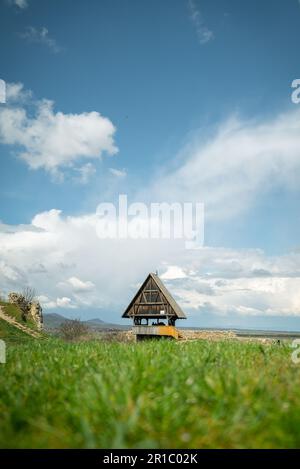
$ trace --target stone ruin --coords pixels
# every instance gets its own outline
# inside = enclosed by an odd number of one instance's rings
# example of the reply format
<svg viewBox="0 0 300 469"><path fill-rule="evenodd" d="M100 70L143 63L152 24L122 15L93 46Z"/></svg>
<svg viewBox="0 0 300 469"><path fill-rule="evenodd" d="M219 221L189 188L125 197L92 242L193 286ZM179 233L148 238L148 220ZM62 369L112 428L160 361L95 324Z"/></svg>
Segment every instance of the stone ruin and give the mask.
<svg viewBox="0 0 300 469"><path fill-rule="evenodd" d="M13 304L19 307L22 313L22 319L25 321L32 320L40 331L43 327L43 318L42 307L38 301L30 301L32 302L27 301L24 295L17 293L13 292L8 295L8 299L9 303Z"/></svg>

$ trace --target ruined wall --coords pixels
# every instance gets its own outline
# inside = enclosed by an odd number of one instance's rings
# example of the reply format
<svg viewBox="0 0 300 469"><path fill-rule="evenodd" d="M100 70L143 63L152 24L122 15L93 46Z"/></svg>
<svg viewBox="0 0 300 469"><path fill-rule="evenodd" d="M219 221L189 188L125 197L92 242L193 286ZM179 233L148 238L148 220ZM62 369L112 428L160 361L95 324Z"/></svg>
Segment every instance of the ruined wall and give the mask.
<svg viewBox="0 0 300 469"><path fill-rule="evenodd" d="M43 317L42 308L39 302L37 301L28 302L23 295L18 293L13 292L8 295L8 299L9 303L13 304L19 307L22 313L22 319L25 321L32 320L40 331L43 327Z"/></svg>

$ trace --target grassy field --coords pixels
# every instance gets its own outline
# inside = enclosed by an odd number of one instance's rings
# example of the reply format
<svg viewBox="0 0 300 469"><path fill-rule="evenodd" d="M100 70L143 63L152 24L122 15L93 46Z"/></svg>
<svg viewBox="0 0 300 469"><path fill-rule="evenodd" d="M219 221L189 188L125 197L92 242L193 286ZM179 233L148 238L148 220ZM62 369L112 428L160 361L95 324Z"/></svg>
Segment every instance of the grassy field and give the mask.
<svg viewBox="0 0 300 469"><path fill-rule="evenodd" d="M5 340L9 344L19 344L33 341L32 338L22 331L10 324L0 318L0 340ZM35 327L29 322L24 323L21 318L21 313L19 309L15 306L2 301L0 301L0 306L2 306L5 313L15 319L19 322L31 328ZM0 380L2 375L2 368L0 368Z"/></svg>
<svg viewBox="0 0 300 469"><path fill-rule="evenodd" d="M9 303L5 301L0 300L0 306L2 306L4 310L5 313L9 315L15 319L20 322L23 322L21 316L22 314L20 309L15 305Z"/></svg>
<svg viewBox="0 0 300 469"><path fill-rule="evenodd" d="M0 305L5 313L22 324L24 324L28 327L36 330L36 326L33 321L27 320L25 323L22 319L22 313L19 307L2 300L0 300ZM1 333L1 326L0 328L0 335Z"/></svg>
<svg viewBox="0 0 300 469"><path fill-rule="evenodd" d="M0 319L0 340L5 340L6 342L10 344L15 343L16 345L19 344L26 342L31 342L32 339L26 334L20 330L16 329L15 327ZM0 379L1 381L3 371L4 371L1 367L0 369ZM1 400L1 395L0 397L0 402ZM1 428L1 424L0 422L0 426Z"/></svg>
<svg viewBox="0 0 300 469"><path fill-rule="evenodd" d="M66 343L52 339L41 341L31 339L21 344L9 343L7 363L0 366L0 447L9 448L98 447L113 448L117 447L190 448L300 447L300 366L293 365L290 358L291 350L288 346L250 344L238 342L211 342L203 341L180 343L173 342L115 343L88 342L76 343Z"/></svg>

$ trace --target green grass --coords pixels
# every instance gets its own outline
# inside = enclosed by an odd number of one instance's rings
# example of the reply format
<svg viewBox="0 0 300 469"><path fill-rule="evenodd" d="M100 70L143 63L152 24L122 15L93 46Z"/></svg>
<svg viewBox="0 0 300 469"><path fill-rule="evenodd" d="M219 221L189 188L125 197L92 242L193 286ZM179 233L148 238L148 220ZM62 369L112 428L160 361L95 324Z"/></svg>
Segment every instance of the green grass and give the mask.
<svg viewBox="0 0 300 469"><path fill-rule="evenodd" d="M26 342L34 340L29 335L22 331L18 329L12 325L1 319L0 320L0 340L5 340L7 344L13 344L17 345ZM3 371L1 367L0 369L0 373Z"/></svg>
<svg viewBox="0 0 300 469"><path fill-rule="evenodd" d="M6 365L0 365L0 447L11 448L97 447L108 448L122 447L127 448L149 447L156 448L259 448L300 447L300 365L294 365L290 360L291 350L289 346L271 346L237 342L208 342L204 341L180 343L164 341L147 342L134 344L90 342L76 343L64 343L58 340L51 339L42 342L35 340L17 346L9 345Z"/></svg>
<svg viewBox="0 0 300 469"><path fill-rule="evenodd" d="M36 325L33 320L31 320L23 321L22 317L22 313L20 309L17 305L11 304L5 301L0 300L0 303L5 313L16 320L22 324L26 325L28 327L34 329L36 329Z"/></svg>
<svg viewBox="0 0 300 469"><path fill-rule="evenodd" d="M17 306L4 301L0 301L0 306L2 306L5 313L17 320L17 321L22 323L21 311L20 310Z"/></svg>

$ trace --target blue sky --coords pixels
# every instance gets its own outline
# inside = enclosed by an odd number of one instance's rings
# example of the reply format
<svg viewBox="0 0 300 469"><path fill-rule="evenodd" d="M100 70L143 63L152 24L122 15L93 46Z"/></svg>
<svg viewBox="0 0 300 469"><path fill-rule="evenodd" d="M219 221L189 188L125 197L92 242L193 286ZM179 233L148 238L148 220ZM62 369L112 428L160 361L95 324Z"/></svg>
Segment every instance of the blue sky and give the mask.
<svg viewBox="0 0 300 469"><path fill-rule="evenodd" d="M2 288L4 292L23 284L38 282L37 288L47 310L72 315L97 315L115 322L136 286L150 270L157 268L190 314L190 324L201 325L201 321L218 325L255 323L256 317L267 327L281 327L283 317L295 327L300 327L300 299L294 298L286 305L297 285L300 270L299 251L300 108L291 101L291 82L300 76L298 47L300 36L300 5L298 1L168 0L163 1L2 0L0 4L0 77L8 84L22 84L11 101L0 105L0 112L11 108L15 120L17 111L26 110L26 121L18 135L13 135L16 120L9 131L0 123L0 219L3 224ZM30 240L25 244L18 239L23 229L27 236L36 229L49 231L60 240L66 236L70 216L80 224L93 215L99 202L116 200L119 193L126 193L134 200L198 200L206 204L205 247L209 252L209 264L206 253L192 253L192 261L177 247L166 254L161 247L156 246L154 256L143 256L134 266L127 256L120 261L125 246L113 247L109 259L102 254L103 246L91 243L98 253L99 273L86 252L74 240L74 269L58 270L59 263L66 264L67 249L61 241ZM53 157L30 140L30 118L40 125L39 108L45 99L53 101L43 132L59 112L64 116L75 115L87 123L85 139L89 139L93 116L86 121L88 113L99 112L112 127L107 133L113 141L89 141L86 156L68 149L68 164L47 161ZM116 287L103 296L100 290L106 271L116 278ZM226 289L214 288L207 275L226 279ZM174 265L184 271L180 284L174 276ZM257 266L268 273L263 278L254 276ZM43 265L45 279L31 266ZM240 266L233 282L232 267L236 261ZM208 282L211 293L198 293ZM57 252L57 258L48 263L49 252ZM219 134L224 128L229 129L224 137ZM141 251L151 251L151 245L146 245ZM198 263L190 272L196 256ZM187 172L194 177L184 180ZM81 288L74 278L83 282ZM102 117L95 117L99 125Z"/></svg>

